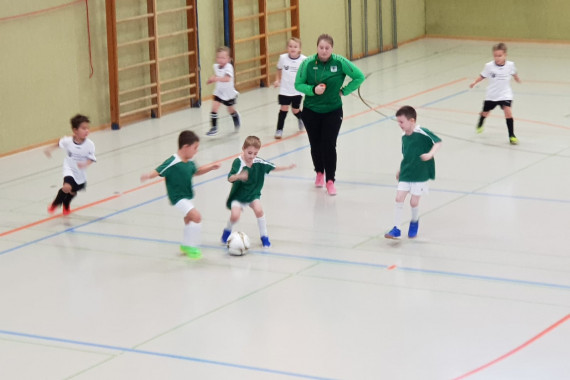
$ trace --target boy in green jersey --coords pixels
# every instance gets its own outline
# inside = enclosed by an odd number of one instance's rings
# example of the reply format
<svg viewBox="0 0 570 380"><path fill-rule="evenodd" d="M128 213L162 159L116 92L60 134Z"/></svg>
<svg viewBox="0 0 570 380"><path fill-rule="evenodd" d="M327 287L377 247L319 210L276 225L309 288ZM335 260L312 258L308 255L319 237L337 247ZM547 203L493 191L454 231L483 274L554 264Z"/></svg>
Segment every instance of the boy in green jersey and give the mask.
<svg viewBox="0 0 570 380"><path fill-rule="evenodd" d="M178 152L170 157L154 170L148 173L141 175L141 182L161 176L165 178L167 193L170 203L182 212L184 216L184 231L183 240L180 248L183 253L192 258L201 258L201 253L198 247L200 243L201 215L193 205L192 200L194 195L192 187L192 177L195 175L200 175L219 168L221 164L217 163L197 167L192 159L198 150L199 144L199 138L193 131L181 131L178 141L179 148Z"/></svg>
<svg viewBox="0 0 570 380"><path fill-rule="evenodd" d="M288 170L297 166L293 164L281 167L275 165L256 156L261 148L261 142L259 138L255 136L249 136L245 139L242 149L242 154L233 161L231 170L228 175L228 181L233 184L226 203L227 208L231 210L230 219L222 234L221 241L226 243L234 225L239 220L242 210L248 206L252 208L257 219L261 239L263 247L270 247L271 244L269 240L264 212L260 201L261 193L264 183L265 175L274 170L277 171Z"/></svg>
<svg viewBox="0 0 570 380"><path fill-rule="evenodd" d="M411 194L410 204L412 209L412 216L408 233L408 238L416 238L419 225L419 201L422 194L428 192L428 181L435 178L435 166L434 155L441 145L441 139L427 129L416 125L417 114L414 108L410 106L403 106L396 113L397 122L404 133L402 137L402 148L403 158L399 170L396 175L398 185L395 203L394 226L389 232L385 234L385 238L396 239L401 236L400 227L404 202L408 193Z"/></svg>

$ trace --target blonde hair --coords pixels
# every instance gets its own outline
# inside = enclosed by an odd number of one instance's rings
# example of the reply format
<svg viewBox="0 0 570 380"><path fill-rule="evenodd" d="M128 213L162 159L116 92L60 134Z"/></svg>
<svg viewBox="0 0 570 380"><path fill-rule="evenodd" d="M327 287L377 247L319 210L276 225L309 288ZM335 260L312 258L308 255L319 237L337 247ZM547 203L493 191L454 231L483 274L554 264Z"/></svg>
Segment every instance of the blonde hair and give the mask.
<svg viewBox="0 0 570 380"><path fill-rule="evenodd" d="M256 136L249 136L245 139L242 149L245 149L249 147L253 147L257 149L260 149L261 147L261 143L260 139Z"/></svg>
<svg viewBox="0 0 570 380"><path fill-rule="evenodd" d="M302 45L301 40L299 38L295 37L292 37L288 39L287 43L291 42L291 41L295 42L299 44L299 47L303 46Z"/></svg>
<svg viewBox="0 0 570 380"><path fill-rule="evenodd" d="M222 47L217 48L216 53L225 52L229 55L231 55L231 50L230 48L226 46L222 46Z"/></svg>

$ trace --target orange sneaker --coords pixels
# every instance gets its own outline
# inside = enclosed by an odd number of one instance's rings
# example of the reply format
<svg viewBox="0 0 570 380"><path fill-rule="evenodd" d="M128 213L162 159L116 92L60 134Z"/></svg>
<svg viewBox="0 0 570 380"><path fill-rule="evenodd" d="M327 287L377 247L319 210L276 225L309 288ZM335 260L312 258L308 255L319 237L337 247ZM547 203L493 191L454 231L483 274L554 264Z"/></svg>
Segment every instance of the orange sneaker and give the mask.
<svg viewBox="0 0 570 380"><path fill-rule="evenodd" d="M63 215L69 215L71 212L70 208L68 207L63 206Z"/></svg>
<svg viewBox="0 0 570 380"><path fill-rule="evenodd" d="M57 206L55 206L52 204L50 204L47 209L48 213L51 214L55 213L55 212L57 208Z"/></svg>

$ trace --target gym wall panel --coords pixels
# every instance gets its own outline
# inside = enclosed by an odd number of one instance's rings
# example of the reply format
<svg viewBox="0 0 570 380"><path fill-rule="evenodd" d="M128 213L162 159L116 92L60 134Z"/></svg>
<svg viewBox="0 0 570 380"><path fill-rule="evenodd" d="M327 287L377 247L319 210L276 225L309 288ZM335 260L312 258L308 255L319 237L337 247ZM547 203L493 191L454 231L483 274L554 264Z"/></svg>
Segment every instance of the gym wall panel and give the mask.
<svg viewBox="0 0 570 380"><path fill-rule="evenodd" d="M501 39L540 40L570 41L570 24L567 19L570 13L570 0L543 0L539 1L529 0L453 0L426 0L426 35L440 36Z"/></svg>

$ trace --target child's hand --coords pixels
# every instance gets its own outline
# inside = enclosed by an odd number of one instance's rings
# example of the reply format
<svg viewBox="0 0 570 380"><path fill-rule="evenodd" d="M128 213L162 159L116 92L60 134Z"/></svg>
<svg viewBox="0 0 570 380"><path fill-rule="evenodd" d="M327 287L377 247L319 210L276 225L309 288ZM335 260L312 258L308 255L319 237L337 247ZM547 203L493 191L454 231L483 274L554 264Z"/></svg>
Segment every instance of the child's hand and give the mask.
<svg viewBox="0 0 570 380"><path fill-rule="evenodd" d="M279 87L280 85L280 81L276 80L273 84L274 87Z"/></svg>
<svg viewBox="0 0 570 380"><path fill-rule="evenodd" d="M396 180L399 181L400 171L397 171L396 176Z"/></svg>
<svg viewBox="0 0 570 380"><path fill-rule="evenodd" d="M474 82L470 84L469 87L469 88L473 88L474 87L476 83Z"/></svg>
<svg viewBox="0 0 570 380"><path fill-rule="evenodd" d="M51 158L51 149L49 148L45 148L44 150L44 154L49 158Z"/></svg>
<svg viewBox="0 0 570 380"><path fill-rule="evenodd" d="M239 180L245 182L248 180L249 174L247 170L242 170L240 173L236 174L236 180Z"/></svg>
<svg viewBox="0 0 570 380"><path fill-rule="evenodd" d="M79 162L78 161L77 166L79 169L83 169L85 168L89 165L87 160L83 162Z"/></svg>
<svg viewBox="0 0 570 380"><path fill-rule="evenodd" d="M140 182L144 182L150 178L150 177L148 173L144 173L146 174L142 174L140 177Z"/></svg>
<svg viewBox="0 0 570 380"><path fill-rule="evenodd" d="M207 81L207 84L209 84L213 83L217 81L217 77L214 75L215 76L211 76Z"/></svg>
<svg viewBox="0 0 570 380"><path fill-rule="evenodd" d="M219 163L213 163L210 168L212 168L209 170L216 170L220 168L221 166L221 164Z"/></svg>
<svg viewBox="0 0 570 380"><path fill-rule="evenodd" d="M421 155L420 154L420 159L423 161L427 161L433 158L433 154L429 153L425 153Z"/></svg>
<svg viewBox="0 0 570 380"><path fill-rule="evenodd" d="M296 167L296 165L297 164L293 163L291 164L286 168L288 169L292 169Z"/></svg>

